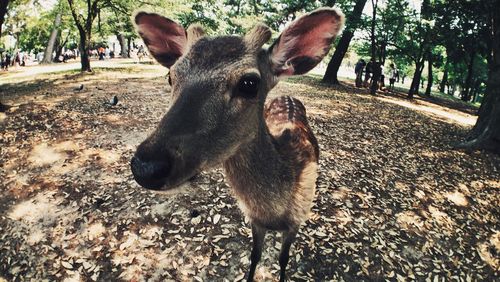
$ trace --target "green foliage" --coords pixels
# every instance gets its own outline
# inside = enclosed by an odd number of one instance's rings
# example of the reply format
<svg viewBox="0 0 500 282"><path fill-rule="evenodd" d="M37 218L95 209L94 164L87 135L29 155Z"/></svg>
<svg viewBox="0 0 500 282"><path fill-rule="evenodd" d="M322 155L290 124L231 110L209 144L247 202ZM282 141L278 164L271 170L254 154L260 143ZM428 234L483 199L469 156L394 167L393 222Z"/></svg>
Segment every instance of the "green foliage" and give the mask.
<svg viewBox="0 0 500 282"><path fill-rule="evenodd" d="M53 18L52 13L48 13L46 12L38 18L27 18L27 22L24 28L23 32L20 32L18 40L19 40L18 45L19 49L28 51L32 51L36 53L43 51L44 48L49 39Z"/></svg>
<svg viewBox="0 0 500 282"><path fill-rule="evenodd" d="M378 0L375 35L378 59L386 62L386 66L391 62L395 63L400 71L408 76L413 74L417 62L421 63L431 55L434 69L433 73L439 81L447 67L450 84L454 84L462 87L469 83L483 85L486 79L490 29L487 11L494 9L492 0L422 0L420 7L415 6L416 2L407 0ZM91 29L94 36L90 44L94 46L102 44L111 36L121 36L130 40L138 37L131 20L134 11L144 9L162 14L179 22L186 27L193 23L198 23L204 26L208 34L241 34L246 32L258 22L264 22L277 32L288 23L302 14L322 6L334 4L343 10L347 17L352 11L356 0L304 0L201 0L197 1L179 0L150 0L146 1L124 0L91 0L97 4L97 13ZM78 31L69 9L67 0L60 0L58 6L47 9L36 0L17 0L10 3L3 34L10 34L18 39L18 47L24 50L41 51L46 45L58 7L64 12L60 29L63 37L69 37L67 46L78 44ZM353 57L362 57L366 59L370 57L370 31L371 15L362 15L356 38L349 49ZM83 23L87 13L87 0L73 0L78 19ZM474 57L472 81L467 82L468 66ZM356 25L346 23L346 29ZM366 5L372 5L369 0Z"/></svg>
<svg viewBox="0 0 500 282"><path fill-rule="evenodd" d="M202 25L207 29L209 33L217 31L219 28L219 23L217 19L219 14L219 10L217 6L213 0L209 1L200 1L196 2L191 6L191 10L187 12L179 13L176 15L181 24L186 27L194 23L198 23Z"/></svg>

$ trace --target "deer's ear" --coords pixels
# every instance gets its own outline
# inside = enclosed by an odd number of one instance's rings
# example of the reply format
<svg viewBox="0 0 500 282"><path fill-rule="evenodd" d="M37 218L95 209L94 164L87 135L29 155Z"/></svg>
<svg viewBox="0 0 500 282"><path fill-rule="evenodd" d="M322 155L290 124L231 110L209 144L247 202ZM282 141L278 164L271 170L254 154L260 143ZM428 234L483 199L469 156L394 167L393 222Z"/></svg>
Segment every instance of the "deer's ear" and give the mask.
<svg viewBox="0 0 500 282"><path fill-rule="evenodd" d="M182 26L169 19L154 13L139 12L135 16L135 21L139 35L140 35L152 55L159 63L168 68L170 68L183 53L187 44L186 31Z"/></svg>
<svg viewBox="0 0 500 282"><path fill-rule="evenodd" d="M288 26L285 29L269 49L273 72L278 76L304 74L316 66L330 50L333 40L343 26L344 18L343 13L338 10L330 8L320 8L295 20Z"/></svg>

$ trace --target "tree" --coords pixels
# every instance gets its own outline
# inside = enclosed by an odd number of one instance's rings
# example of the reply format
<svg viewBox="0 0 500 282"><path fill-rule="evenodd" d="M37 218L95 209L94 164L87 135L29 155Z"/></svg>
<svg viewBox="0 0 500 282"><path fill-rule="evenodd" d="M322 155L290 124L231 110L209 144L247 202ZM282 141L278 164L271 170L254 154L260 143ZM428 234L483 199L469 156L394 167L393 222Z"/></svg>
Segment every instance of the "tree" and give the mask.
<svg viewBox="0 0 500 282"><path fill-rule="evenodd" d="M432 14L432 9L431 5L430 0L423 0L421 10L421 16L416 24L414 29L416 33L418 38L416 47L413 52L412 57L415 63L415 71L410 88L408 92L408 98L411 99L413 98L414 94L418 94L421 77L424 66L426 55L430 54L431 32L433 27Z"/></svg>
<svg viewBox="0 0 500 282"><path fill-rule="evenodd" d="M53 28L51 34L44 52L44 56L42 61L40 62L43 64L48 64L52 63L52 56L56 42L59 32L59 28L61 24L62 11L58 11L55 17Z"/></svg>
<svg viewBox="0 0 500 282"><path fill-rule="evenodd" d="M437 36L435 41L446 48L446 62L444 66L443 75L440 85L440 91L444 92L447 85L450 89L459 88L461 97L464 101L468 101L477 94L478 86L486 81L485 74L488 73L483 71L483 66L489 55L489 49L488 45L490 28L490 22L484 4L490 1L470 0L472 1L457 1L450 5L446 2L438 1L434 1L434 9L439 16L435 17L435 28Z"/></svg>
<svg viewBox="0 0 500 282"><path fill-rule="evenodd" d="M500 0L489 0L487 4L485 12L490 11L488 13L492 23L491 28L491 54L489 62L489 71L485 97L483 102L480 107L478 120L468 136L465 142L460 145L460 147L470 149L486 149L500 154L500 14L493 7L500 7Z"/></svg>
<svg viewBox="0 0 500 282"><path fill-rule="evenodd" d="M337 45L334 53L328 65L325 73L323 79L324 82L331 84L339 84L337 76L338 71L340 67L342 61L347 51L351 41L354 35L355 30L358 28L361 21L361 15L367 0L357 0L354 7L353 11L348 15L346 22L347 22L347 26L342 35Z"/></svg>
<svg viewBox="0 0 500 282"><path fill-rule="evenodd" d="M27 18L26 20L27 24L23 29L18 38L18 45L21 50L37 53L43 50L49 38L50 34L50 29L52 24L53 18L46 12L39 13L39 17Z"/></svg>
<svg viewBox="0 0 500 282"><path fill-rule="evenodd" d="M68 0L69 7L76 26L78 30L79 34L79 46L81 62L81 72L91 72L92 70L90 64L89 52L90 48L92 32L92 25L99 12L100 8L99 6L103 0L86 0L84 4L83 1L76 0ZM86 10L86 17L82 14L79 13L80 9Z"/></svg>

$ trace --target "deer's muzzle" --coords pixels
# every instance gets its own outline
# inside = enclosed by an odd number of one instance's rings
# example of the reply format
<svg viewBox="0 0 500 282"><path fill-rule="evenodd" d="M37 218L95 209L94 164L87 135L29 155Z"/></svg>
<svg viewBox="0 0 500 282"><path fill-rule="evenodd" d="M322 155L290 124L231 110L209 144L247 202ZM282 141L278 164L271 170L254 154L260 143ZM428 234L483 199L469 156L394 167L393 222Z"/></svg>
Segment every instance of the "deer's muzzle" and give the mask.
<svg viewBox="0 0 500 282"><path fill-rule="evenodd" d="M165 183L167 178L171 172L172 166L170 162L165 160L143 161L138 157L134 156L131 161L131 168L135 181L139 184L145 188L155 190L162 188Z"/></svg>

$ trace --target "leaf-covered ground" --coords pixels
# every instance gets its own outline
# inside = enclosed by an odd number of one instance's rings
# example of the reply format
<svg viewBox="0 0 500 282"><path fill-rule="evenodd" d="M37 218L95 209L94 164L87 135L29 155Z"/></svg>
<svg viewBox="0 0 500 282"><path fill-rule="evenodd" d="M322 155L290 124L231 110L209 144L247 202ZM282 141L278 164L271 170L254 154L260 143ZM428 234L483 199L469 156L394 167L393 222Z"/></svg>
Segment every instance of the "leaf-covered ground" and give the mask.
<svg viewBox="0 0 500 282"><path fill-rule="evenodd" d="M129 161L136 147L154 127L168 107L168 85L160 68L151 66L133 66L121 69L98 70L95 74L83 76L75 73L38 74L22 82L0 85L3 102L13 106L0 116L0 280L131 281L241 281L248 267L251 242L249 227L242 216L220 169L205 172L196 180L179 191L165 194L156 194L142 189L134 182L129 167ZM463 139L474 120L469 109L454 110L423 100L411 102L394 95L369 96L365 91L346 86L327 88L311 77L282 81L270 96L292 95L302 100L308 109L309 119L321 147L320 175L312 218L302 227L297 241L292 248L288 273L292 281L360 281L364 280L489 281L497 280L500 274L500 157L484 152L469 153L453 149L453 144ZM277 281L280 233L267 234L264 255L256 273L259 281ZM120 103L113 107L105 104L115 94ZM74 90L83 84L83 91Z"/></svg>

